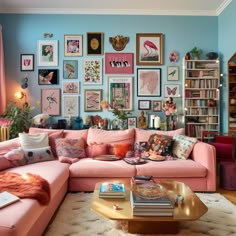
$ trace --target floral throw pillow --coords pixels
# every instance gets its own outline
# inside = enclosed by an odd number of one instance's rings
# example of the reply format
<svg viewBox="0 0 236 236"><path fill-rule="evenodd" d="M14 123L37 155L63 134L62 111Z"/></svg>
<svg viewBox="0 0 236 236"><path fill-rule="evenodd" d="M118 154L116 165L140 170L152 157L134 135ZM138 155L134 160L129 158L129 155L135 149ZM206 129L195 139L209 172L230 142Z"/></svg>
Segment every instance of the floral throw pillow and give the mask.
<svg viewBox="0 0 236 236"><path fill-rule="evenodd" d="M60 139L56 139L56 149L59 160L63 162L72 163L76 160L80 159L81 158L85 158L86 156L84 145L84 142L82 138L80 139L76 139L58 138ZM73 160L71 160L75 158L77 159Z"/></svg>
<svg viewBox="0 0 236 236"><path fill-rule="evenodd" d="M173 151L173 155L174 157L186 160L190 155L190 154L192 151L195 144L198 140L195 138L189 137L184 135L176 134L173 138L175 142L174 141Z"/></svg>
<svg viewBox="0 0 236 236"><path fill-rule="evenodd" d="M155 151L157 155L168 156L168 155L172 155L172 152L174 141L171 136L157 134L153 134L149 137L148 144L148 151L150 150Z"/></svg>

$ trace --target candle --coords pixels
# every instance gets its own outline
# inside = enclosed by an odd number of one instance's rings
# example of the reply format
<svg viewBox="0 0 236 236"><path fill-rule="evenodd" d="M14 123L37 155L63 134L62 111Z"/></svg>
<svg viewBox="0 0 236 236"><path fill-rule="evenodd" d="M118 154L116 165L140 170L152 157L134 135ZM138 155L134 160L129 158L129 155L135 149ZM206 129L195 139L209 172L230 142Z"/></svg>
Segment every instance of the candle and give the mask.
<svg viewBox="0 0 236 236"><path fill-rule="evenodd" d="M154 127L155 129L159 129L160 127L161 122L160 117L156 116L154 120Z"/></svg>
<svg viewBox="0 0 236 236"><path fill-rule="evenodd" d="M150 115L149 126L149 128L153 128L154 127L154 123L155 115Z"/></svg>

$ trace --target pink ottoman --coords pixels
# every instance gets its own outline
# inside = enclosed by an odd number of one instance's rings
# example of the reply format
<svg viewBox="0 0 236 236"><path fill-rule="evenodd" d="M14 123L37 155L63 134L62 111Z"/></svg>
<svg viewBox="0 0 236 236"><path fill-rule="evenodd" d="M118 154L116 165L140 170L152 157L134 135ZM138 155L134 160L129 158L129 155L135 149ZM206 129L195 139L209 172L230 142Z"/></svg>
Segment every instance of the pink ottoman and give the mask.
<svg viewBox="0 0 236 236"><path fill-rule="evenodd" d="M227 190L236 190L236 163L232 162L220 162L220 187Z"/></svg>

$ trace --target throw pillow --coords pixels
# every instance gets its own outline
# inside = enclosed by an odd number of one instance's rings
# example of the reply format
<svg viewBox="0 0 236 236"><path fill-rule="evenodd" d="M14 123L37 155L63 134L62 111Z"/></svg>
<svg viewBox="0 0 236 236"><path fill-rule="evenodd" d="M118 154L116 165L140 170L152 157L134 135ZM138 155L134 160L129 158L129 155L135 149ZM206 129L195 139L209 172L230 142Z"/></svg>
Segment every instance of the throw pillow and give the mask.
<svg viewBox="0 0 236 236"><path fill-rule="evenodd" d="M12 151L7 152L4 156L6 158L10 161L20 160L24 158L24 152L22 148L20 146L19 148L11 150Z"/></svg>
<svg viewBox="0 0 236 236"><path fill-rule="evenodd" d="M85 145L84 142L82 138L78 139L74 139L58 138L60 139L56 139L56 149L59 160L59 161L63 162L72 163L76 160L81 159L79 158L84 158L86 157L84 145ZM72 159L75 158L75 160Z"/></svg>
<svg viewBox="0 0 236 236"><path fill-rule="evenodd" d="M87 146L86 152L88 157L92 157L92 158L96 156L103 155L109 154L108 153L108 145L106 144L95 144L97 143Z"/></svg>
<svg viewBox="0 0 236 236"><path fill-rule="evenodd" d="M44 132L46 133L31 134L23 133L19 133L19 138L21 146L24 149L36 148L40 148L49 146L49 144L48 133Z"/></svg>
<svg viewBox="0 0 236 236"><path fill-rule="evenodd" d="M129 151L130 151L131 148L129 143L125 143L123 144L114 144L113 148L114 152L114 155L117 157L122 158L126 157L126 153Z"/></svg>
<svg viewBox="0 0 236 236"><path fill-rule="evenodd" d="M150 150L154 151L157 155L168 156L168 155L172 155L172 152L174 141L171 136L157 134L153 134L149 137L148 144L148 151Z"/></svg>
<svg viewBox="0 0 236 236"><path fill-rule="evenodd" d="M184 135L176 134L173 138L175 142L174 141L173 150L173 155L174 157L186 160L190 155L191 151L192 151L195 144L198 140L195 138L189 137Z"/></svg>

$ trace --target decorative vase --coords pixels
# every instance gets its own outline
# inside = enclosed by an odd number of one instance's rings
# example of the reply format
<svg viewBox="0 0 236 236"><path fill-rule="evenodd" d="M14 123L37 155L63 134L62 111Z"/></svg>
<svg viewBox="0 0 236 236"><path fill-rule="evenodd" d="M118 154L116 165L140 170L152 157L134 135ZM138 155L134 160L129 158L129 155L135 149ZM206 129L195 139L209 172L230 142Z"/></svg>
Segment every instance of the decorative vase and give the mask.
<svg viewBox="0 0 236 236"><path fill-rule="evenodd" d="M119 123L118 126L120 130L122 130L126 129L126 124L125 120L121 119L119 119Z"/></svg>

